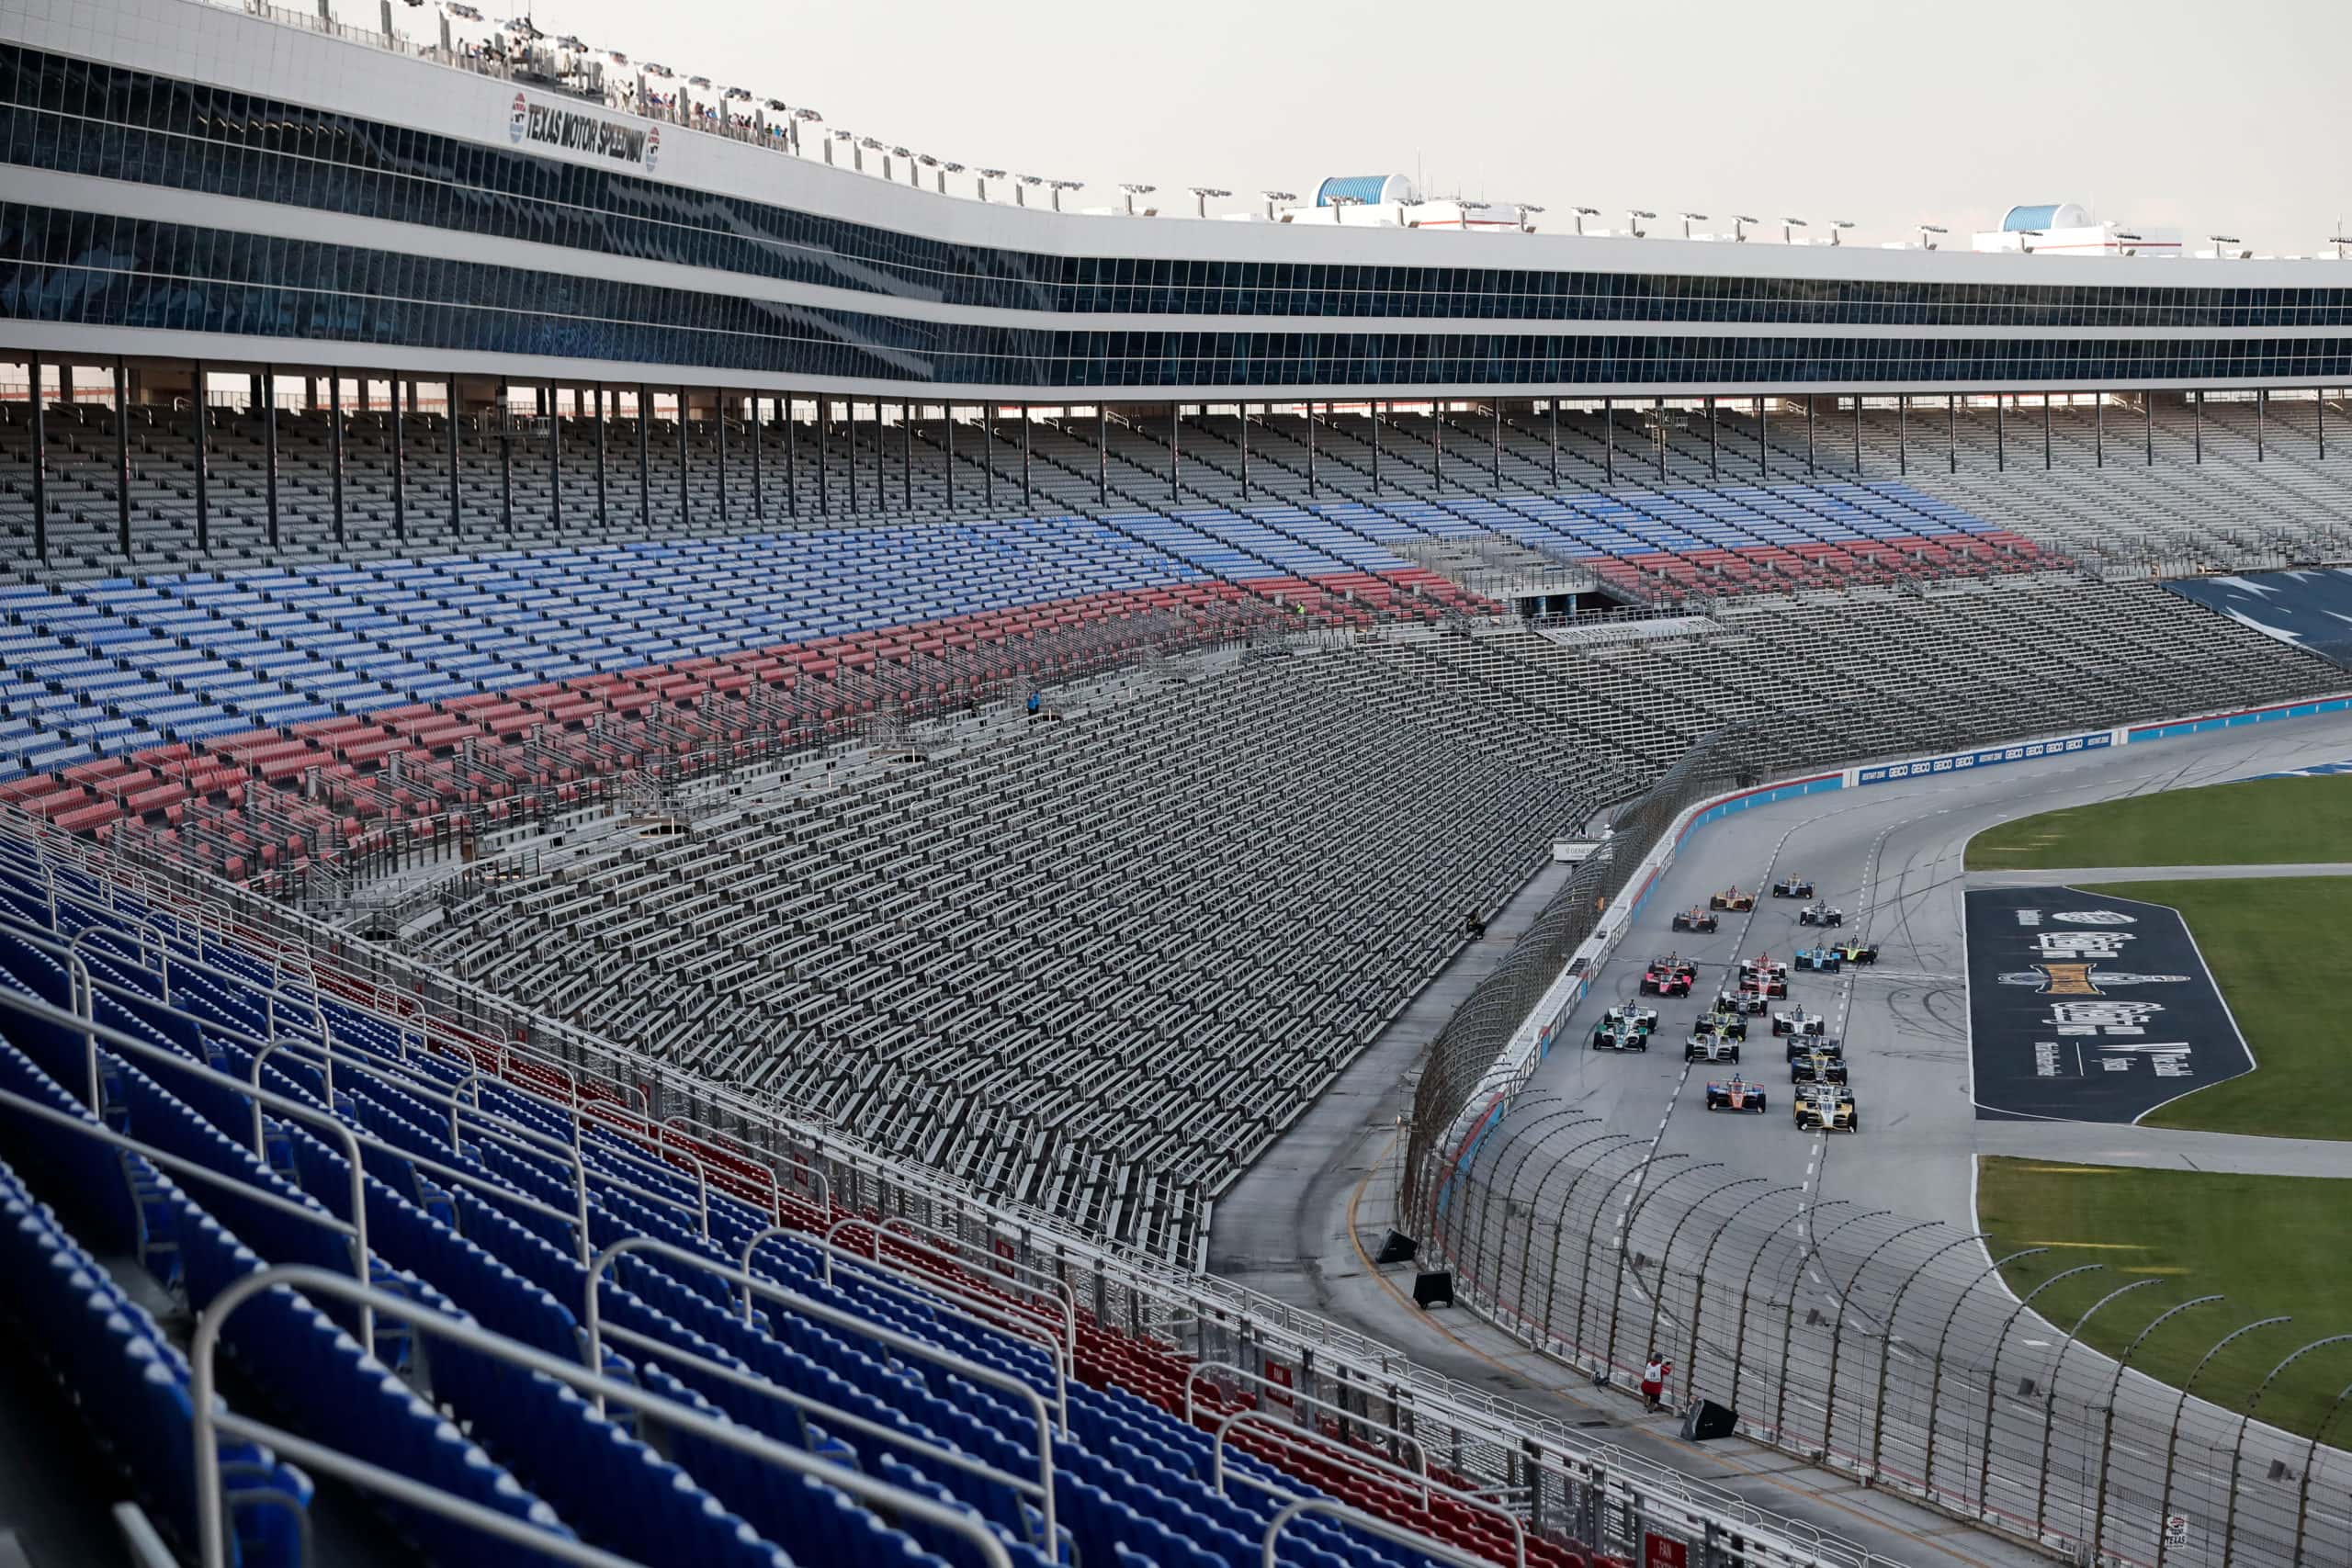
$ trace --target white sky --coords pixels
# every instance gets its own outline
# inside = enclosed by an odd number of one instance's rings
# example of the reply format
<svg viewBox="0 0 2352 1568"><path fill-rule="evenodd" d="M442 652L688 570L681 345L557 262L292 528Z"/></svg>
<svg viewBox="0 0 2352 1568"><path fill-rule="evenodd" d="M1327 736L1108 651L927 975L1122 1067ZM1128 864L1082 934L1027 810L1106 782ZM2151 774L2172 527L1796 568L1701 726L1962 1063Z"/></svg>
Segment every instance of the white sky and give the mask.
<svg viewBox="0 0 2352 1568"><path fill-rule="evenodd" d="M539 28L820 110L831 124L972 165L1089 180L1074 205L1111 205L1121 179L1157 183L1163 209L1190 204L1190 184L1234 189L1233 210L1267 186L1307 194L1324 175L1420 171L1426 190L1544 204L1544 228L1566 229L1572 204L1601 208L1600 225L1621 227L1627 205L1657 210L1664 231L1684 208L1709 212L1725 232L1731 212L1856 220L1855 242L1905 238L1921 220L1965 231L1992 224L2011 202L2081 200L2104 219L2237 236L2259 253L2309 254L2352 215L2345 89L2352 56L2352 2L2334 0L1491 0L1460 8L1430 0L1261 0L1261 4L1102 4L1098 0L892 0L887 5L797 0L535 0ZM397 27L429 36L433 11L394 5ZM334 0L345 19L375 26L376 0ZM492 17L521 0L481 0Z"/></svg>

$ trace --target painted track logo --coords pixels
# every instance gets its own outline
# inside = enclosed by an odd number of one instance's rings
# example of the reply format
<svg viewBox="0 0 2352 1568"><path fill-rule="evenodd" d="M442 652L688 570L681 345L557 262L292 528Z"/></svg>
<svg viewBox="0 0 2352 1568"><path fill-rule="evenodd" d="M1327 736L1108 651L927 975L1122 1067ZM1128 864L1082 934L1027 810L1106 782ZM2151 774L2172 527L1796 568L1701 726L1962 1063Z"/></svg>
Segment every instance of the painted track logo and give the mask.
<svg viewBox="0 0 2352 1568"><path fill-rule="evenodd" d="M2108 987L2155 984L2173 984L2189 981L2190 976L2121 972L2098 969L2088 963L2054 963L2037 965L2030 970L2000 973L2000 985L2031 988L2052 996L2100 996Z"/></svg>
<svg viewBox="0 0 2352 1568"><path fill-rule="evenodd" d="M514 98L510 113L510 141L516 145L520 145L527 133L528 106L526 95L518 92Z"/></svg>

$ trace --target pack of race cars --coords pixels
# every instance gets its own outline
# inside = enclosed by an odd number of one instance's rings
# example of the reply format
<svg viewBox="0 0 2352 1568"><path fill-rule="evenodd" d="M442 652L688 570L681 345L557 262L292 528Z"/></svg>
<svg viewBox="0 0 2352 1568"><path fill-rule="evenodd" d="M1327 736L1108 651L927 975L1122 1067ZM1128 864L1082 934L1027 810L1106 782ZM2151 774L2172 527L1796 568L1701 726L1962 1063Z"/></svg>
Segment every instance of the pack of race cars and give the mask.
<svg viewBox="0 0 2352 1568"><path fill-rule="evenodd" d="M1846 966L1875 964L1879 949L1865 940L1843 936L1847 913L1818 899L1812 878L1793 875L1777 878L1769 886L1772 898L1806 901L1795 914L1798 926L1839 935L1794 951L1786 961L1762 952L1737 959L1684 1036L1685 1064L1739 1065L1752 1018L1766 1016L1770 1035L1782 1041L1790 1074L1792 1122L1799 1131L1860 1131L1859 1111L1841 1040L1828 1035L1826 1020L1790 1000L1792 974L1838 975ZM1636 998L1609 1008L1589 1038L1594 1051L1646 1052L1660 1024L1657 1009ZM1698 991L1698 964L1677 951L1655 956L1642 970L1640 998L1692 998ZM1754 913L1758 894L1734 886L1670 917L1675 933L1712 934L1721 930L1721 912ZM1768 1089L1736 1071L1726 1078L1704 1082L1704 1101L1707 1111L1763 1113L1769 1107Z"/></svg>

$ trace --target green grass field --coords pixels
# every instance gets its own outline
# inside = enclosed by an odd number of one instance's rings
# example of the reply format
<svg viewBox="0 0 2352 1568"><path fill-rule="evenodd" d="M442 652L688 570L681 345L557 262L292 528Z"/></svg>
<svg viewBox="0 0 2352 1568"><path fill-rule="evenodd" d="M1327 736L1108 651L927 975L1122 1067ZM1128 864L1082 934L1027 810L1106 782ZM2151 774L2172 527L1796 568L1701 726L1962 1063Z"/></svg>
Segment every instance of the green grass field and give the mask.
<svg viewBox="0 0 2352 1568"><path fill-rule="evenodd" d="M1978 833L1967 848L1965 864L1970 871L2052 867L2248 864L2352 860L2352 775L2255 781L2149 795L2021 818Z"/></svg>
<svg viewBox="0 0 2352 1568"><path fill-rule="evenodd" d="M2186 1311L2151 1336L2133 1357L2132 1367L2177 1386L2211 1346L2233 1329L2265 1317L2290 1314L2294 1322L2249 1334L2218 1357L2198 1381L2196 1393L2241 1412L2268 1371L2290 1351L2314 1339L2352 1329L2352 1185L2339 1180L2055 1164L1996 1156L1981 1161L1978 1217L1996 1258L2035 1245L2052 1249L2009 1267L2004 1278L2021 1297L2055 1274L2092 1262L2100 1269L2049 1288L2033 1307L2064 1332L2106 1293L2139 1280L2154 1280L2101 1309L2081 1329L2084 1342L2117 1355L2161 1312L2192 1297L2219 1292L2227 1300ZM2270 1386L2255 1412L2260 1419L2308 1436L2352 1375L2352 1345L2337 1345L2304 1357ZM2041 1373L2012 1348L2018 1375Z"/></svg>
<svg viewBox="0 0 2352 1568"><path fill-rule="evenodd" d="M2180 911L2255 1055L2257 1070L2188 1095L2148 1114L2147 1125L2307 1138L2352 1139L2352 1111L2344 1095L2345 1054L2339 1020L2343 977L2352 972L2352 878L2319 876L2106 884L2089 891L2170 906Z"/></svg>

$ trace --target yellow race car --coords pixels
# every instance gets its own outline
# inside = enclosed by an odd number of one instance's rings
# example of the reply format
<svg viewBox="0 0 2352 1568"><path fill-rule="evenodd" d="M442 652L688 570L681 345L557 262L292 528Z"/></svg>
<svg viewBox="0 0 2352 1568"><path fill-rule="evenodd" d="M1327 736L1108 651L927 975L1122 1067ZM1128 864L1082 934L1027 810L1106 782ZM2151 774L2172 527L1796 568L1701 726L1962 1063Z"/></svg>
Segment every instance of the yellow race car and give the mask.
<svg viewBox="0 0 2352 1568"><path fill-rule="evenodd" d="M1815 1085L1799 1092L1794 1100L1792 1114L1794 1125L1801 1131L1813 1130L1859 1132L1859 1115L1854 1095L1848 1089L1836 1086Z"/></svg>
<svg viewBox="0 0 2352 1568"><path fill-rule="evenodd" d="M1743 891L1735 886L1712 896L1709 906L1713 909L1737 912L1751 911L1755 906L1755 894L1751 891Z"/></svg>

